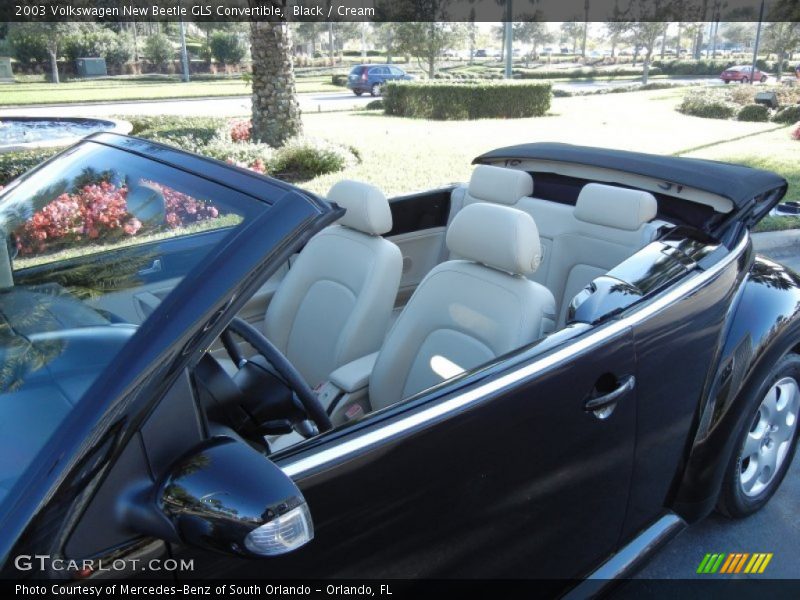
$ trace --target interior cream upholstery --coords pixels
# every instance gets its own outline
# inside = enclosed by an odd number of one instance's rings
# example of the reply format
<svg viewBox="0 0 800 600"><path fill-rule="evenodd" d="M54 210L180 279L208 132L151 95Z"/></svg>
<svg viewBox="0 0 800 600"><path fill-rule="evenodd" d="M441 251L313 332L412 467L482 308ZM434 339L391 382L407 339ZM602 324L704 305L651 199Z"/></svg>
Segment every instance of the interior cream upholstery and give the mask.
<svg viewBox="0 0 800 600"><path fill-rule="evenodd" d="M644 224L655 218L657 211L657 202L654 196L647 192L594 183L590 183L581 188L574 212L575 218L581 221L629 231L636 231Z"/></svg>
<svg viewBox="0 0 800 600"><path fill-rule="evenodd" d="M469 254L470 260L453 260L439 264L423 279L389 333L379 353L370 379L369 392L372 409L380 409L508 352L533 342L552 331L555 306L553 296L545 287L525 278L537 265L538 235L533 218L513 208L488 204L472 204L462 209L453 220L446 239L451 251ZM510 246L501 251L497 246Z"/></svg>
<svg viewBox="0 0 800 600"><path fill-rule="evenodd" d="M326 228L310 240L291 267L269 305L265 317L265 334L299 371L309 385L314 386L326 380L336 368L378 350L385 334L398 290L402 266L402 259L399 247L379 236L392 228L391 212L385 196L373 186L352 181L334 184L328 198L347 210L338 224Z"/></svg>
<svg viewBox="0 0 800 600"><path fill-rule="evenodd" d="M476 202L488 202L507 205L515 205L521 197L532 196L533 192L533 179L528 172L487 165L478 165L473 172L469 184L464 204L470 204Z"/></svg>
<svg viewBox="0 0 800 600"><path fill-rule="evenodd" d="M557 307L557 327L564 326L569 303L573 297L596 277L604 274L652 241L660 228L668 223L656 220L657 202L654 196L647 192L603 184L589 183L582 188L576 206L528 196L519 198L512 206L533 217L538 230L541 249L540 266L528 277L548 288L554 296ZM487 166L481 165L475 169L470 184L471 188L475 179L489 181L479 170ZM500 167L491 168L520 174L532 180L531 175L526 172ZM463 205L468 203L469 191L460 187L460 193L454 192L454 196L464 195ZM452 220L461 212L457 201L453 206ZM486 198L483 202L499 204L506 203ZM450 258L459 258L460 252L451 252Z"/></svg>
<svg viewBox="0 0 800 600"><path fill-rule="evenodd" d="M541 252L538 230L532 216L518 210L498 210L499 207L484 203L477 203L460 212L458 222L454 222L448 230L446 236L446 243L450 251L467 260L478 262L490 267L511 273L527 275L535 271L539 264Z"/></svg>
<svg viewBox="0 0 800 600"><path fill-rule="evenodd" d="M351 180L342 180L333 185L328 192L327 199L346 209L345 215L339 220L339 224L372 235L381 235L390 231L392 227L392 217L389 205L383 193L377 187L364 183Z"/></svg>

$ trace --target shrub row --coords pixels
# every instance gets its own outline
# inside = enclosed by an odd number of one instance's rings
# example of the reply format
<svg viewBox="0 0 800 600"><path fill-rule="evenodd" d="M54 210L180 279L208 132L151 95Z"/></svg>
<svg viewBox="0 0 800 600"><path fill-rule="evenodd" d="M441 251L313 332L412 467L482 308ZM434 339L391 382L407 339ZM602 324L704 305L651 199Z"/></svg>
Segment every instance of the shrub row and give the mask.
<svg viewBox="0 0 800 600"><path fill-rule="evenodd" d="M741 108L736 116L739 121L758 122L765 122L769 121L769 111L766 106L758 104L748 104Z"/></svg>
<svg viewBox="0 0 800 600"><path fill-rule="evenodd" d="M182 117L161 116L157 117L124 117L133 124L133 135L213 158L262 173L293 181L307 181L317 176L337 171L360 162L360 156L355 148L312 138L296 138L277 150L267 145L248 141L249 123L240 121L230 122L226 119L207 117ZM0 154L0 186L4 185L58 152L59 148L45 148L29 151ZM233 141L232 136L236 137L240 141Z"/></svg>
<svg viewBox="0 0 800 600"><path fill-rule="evenodd" d="M384 95L385 114L397 116L446 120L493 118L516 118L542 116L550 109L552 91L551 84L510 82L455 83L426 81L428 82L391 82L385 86Z"/></svg>
<svg viewBox="0 0 800 600"><path fill-rule="evenodd" d="M717 119L729 119L738 113L738 106L725 97L710 90L701 89L699 90L693 90L687 93L678 109L682 113L693 116Z"/></svg>
<svg viewBox="0 0 800 600"><path fill-rule="evenodd" d="M774 122L786 124L792 124L800 121L800 104L795 104L797 105L787 106L782 108L772 117Z"/></svg>
<svg viewBox="0 0 800 600"><path fill-rule="evenodd" d="M558 78L571 79L590 79L598 77L634 77L642 75L642 68L623 68L603 69L585 68L569 70L537 69L535 70L513 69L512 76L517 79L554 79ZM661 73L660 69L652 65L649 72L650 75L657 75Z"/></svg>
<svg viewBox="0 0 800 600"><path fill-rule="evenodd" d="M756 92L767 91L774 91L777 95L782 107L773 114L771 120L780 123L790 124L800 120L800 90L782 87L772 88L754 88L750 86L737 86L733 88L706 88L691 90L687 93L679 107L679 111L689 115L708 118L727 119L734 117L743 121L769 121L771 113L768 107L754 103Z"/></svg>

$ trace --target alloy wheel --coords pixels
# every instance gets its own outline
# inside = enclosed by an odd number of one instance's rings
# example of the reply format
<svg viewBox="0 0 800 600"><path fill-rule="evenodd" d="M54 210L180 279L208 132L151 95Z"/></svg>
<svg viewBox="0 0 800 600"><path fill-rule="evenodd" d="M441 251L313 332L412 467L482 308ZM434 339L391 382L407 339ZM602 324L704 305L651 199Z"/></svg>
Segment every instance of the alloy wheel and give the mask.
<svg viewBox="0 0 800 600"><path fill-rule="evenodd" d="M772 482L787 456L797 427L798 413L800 409L800 387L794 377L783 377L771 386L762 400L740 452L740 469L739 480L742 491L746 496L753 497L763 492Z"/></svg>

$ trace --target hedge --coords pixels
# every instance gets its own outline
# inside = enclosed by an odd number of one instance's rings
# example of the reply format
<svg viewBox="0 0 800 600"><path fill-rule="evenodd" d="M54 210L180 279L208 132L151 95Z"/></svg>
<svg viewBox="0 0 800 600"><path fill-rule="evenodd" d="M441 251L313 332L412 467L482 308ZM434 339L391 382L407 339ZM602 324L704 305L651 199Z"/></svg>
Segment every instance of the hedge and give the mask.
<svg viewBox="0 0 800 600"><path fill-rule="evenodd" d="M690 91L684 98L678 109L682 113L693 116L718 119L729 119L738 113L740 107L726 99L721 97L712 90L706 90L702 89Z"/></svg>
<svg viewBox="0 0 800 600"><path fill-rule="evenodd" d="M737 118L739 121L758 122L765 122L769 121L769 111L766 106L758 104L748 104L741 108L738 113Z"/></svg>
<svg viewBox="0 0 800 600"><path fill-rule="evenodd" d="M43 148L34 150L18 152L13 152L0 154L0 186L5 186L12 180L18 177L52 156L64 148Z"/></svg>
<svg viewBox="0 0 800 600"><path fill-rule="evenodd" d="M542 116L550 109L552 89L550 84L542 83L498 82L474 82L456 83L432 81L423 82L389 82L383 91L385 114L390 115L441 120L454 120L490 118L517 118Z"/></svg>
<svg viewBox="0 0 800 600"><path fill-rule="evenodd" d="M360 163L362 159L357 149L350 146L312 138L297 138L290 140L282 147L275 149L265 144L231 140L232 123L225 118L159 116L155 117L124 117L133 124L133 135L213 158L262 173L296 182L304 181ZM44 148L35 150L0 154L0 186L3 186L63 149L61 148Z"/></svg>
<svg viewBox="0 0 800 600"><path fill-rule="evenodd" d="M786 124L792 124L800 121L800 104L787 106L780 109L773 117L774 122Z"/></svg>
<svg viewBox="0 0 800 600"><path fill-rule="evenodd" d="M346 87L348 80L348 74L335 74L331 75L331 85L342 87Z"/></svg>

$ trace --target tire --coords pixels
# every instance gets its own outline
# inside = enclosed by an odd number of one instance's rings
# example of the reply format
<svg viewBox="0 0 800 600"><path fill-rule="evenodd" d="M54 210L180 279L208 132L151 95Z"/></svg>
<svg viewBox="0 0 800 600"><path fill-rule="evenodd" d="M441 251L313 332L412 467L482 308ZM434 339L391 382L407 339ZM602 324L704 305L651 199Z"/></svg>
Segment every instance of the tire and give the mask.
<svg viewBox="0 0 800 600"><path fill-rule="evenodd" d="M744 77L741 79L741 83L744 85L749 83L749 79L748 77Z"/></svg>
<svg viewBox="0 0 800 600"><path fill-rule="evenodd" d="M725 85L728 85L730 82L730 80L724 80Z"/></svg>
<svg viewBox="0 0 800 600"><path fill-rule="evenodd" d="M762 83L766 83L768 78L764 75L762 75L760 79L761 84Z"/></svg>
<svg viewBox="0 0 800 600"><path fill-rule="evenodd" d="M354 90L354 94L359 97L362 96L363 92L363 91L358 90Z"/></svg>
<svg viewBox="0 0 800 600"><path fill-rule="evenodd" d="M778 489L791 464L796 450L798 437L798 417L800 413L800 355L788 354L778 361L747 401L751 414L737 435L735 449L723 481L717 509L729 518L743 518L761 509Z"/></svg>
<svg viewBox="0 0 800 600"><path fill-rule="evenodd" d="M371 96L376 97L381 95L381 88L380 84L376 83L371 86L371 88L370 92Z"/></svg>

